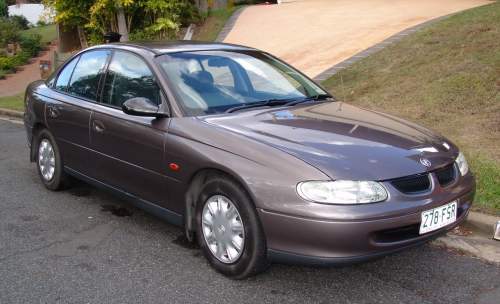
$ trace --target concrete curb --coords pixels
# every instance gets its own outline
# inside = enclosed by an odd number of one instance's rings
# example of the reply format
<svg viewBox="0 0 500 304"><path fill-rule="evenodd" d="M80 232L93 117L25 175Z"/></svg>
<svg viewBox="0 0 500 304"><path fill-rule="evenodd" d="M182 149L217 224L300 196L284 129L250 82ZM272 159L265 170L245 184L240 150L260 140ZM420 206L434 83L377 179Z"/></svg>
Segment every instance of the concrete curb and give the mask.
<svg viewBox="0 0 500 304"><path fill-rule="evenodd" d="M465 223L462 227L469 233L463 234L451 232L433 241L432 243L437 246L446 248L449 250L455 250L481 259L488 262L498 264L500 265L500 241L494 240L493 237L493 226L500 218L498 217L476 212L470 212Z"/></svg>
<svg viewBox="0 0 500 304"><path fill-rule="evenodd" d="M477 212L473 212L471 211L468 215L466 223L468 224L485 233L485 234L493 236L493 232L495 223L498 221L500 221L500 217L498 217L482 213ZM499 244L500 246L500 241Z"/></svg>
<svg viewBox="0 0 500 304"><path fill-rule="evenodd" d="M0 108L0 115L8 116L10 117L21 118L21 120L24 116L24 114L23 112L7 109Z"/></svg>
<svg viewBox="0 0 500 304"><path fill-rule="evenodd" d="M233 28L238 18L241 14L248 6L242 6L235 11L228 20L222 29L219 33L215 41L216 42L223 42L227 37L230 32Z"/></svg>
<svg viewBox="0 0 500 304"><path fill-rule="evenodd" d="M322 72L313 78L314 81L320 82L324 81L336 74L340 71L350 66L356 62L369 56L379 51L413 33L423 28L436 22L448 18L456 13L451 14L435 18L406 29L389 37L382 41L334 65L330 68Z"/></svg>

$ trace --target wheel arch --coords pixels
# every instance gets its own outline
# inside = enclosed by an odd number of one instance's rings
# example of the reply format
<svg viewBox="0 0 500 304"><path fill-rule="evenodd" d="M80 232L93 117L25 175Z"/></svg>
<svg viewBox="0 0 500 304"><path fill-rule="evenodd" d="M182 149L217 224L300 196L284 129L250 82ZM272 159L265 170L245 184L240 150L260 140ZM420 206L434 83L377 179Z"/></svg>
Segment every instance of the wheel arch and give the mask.
<svg viewBox="0 0 500 304"><path fill-rule="evenodd" d="M36 160L36 149L37 149L35 140L36 140L40 131L47 128L44 124L40 122L36 122L33 126L32 131L32 133L30 145L30 161L33 162Z"/></svg>

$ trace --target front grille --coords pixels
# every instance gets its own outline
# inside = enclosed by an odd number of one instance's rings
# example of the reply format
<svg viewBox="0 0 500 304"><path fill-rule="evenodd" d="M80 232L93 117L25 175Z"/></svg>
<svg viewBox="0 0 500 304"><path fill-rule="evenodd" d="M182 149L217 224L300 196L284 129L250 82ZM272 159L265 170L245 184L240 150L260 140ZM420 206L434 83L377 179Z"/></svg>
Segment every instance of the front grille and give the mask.
<svg viewBox="0 0 500 304"><path fill-rule="evenodd" d="M443 168L439 169L434 172L438 180L440 185L444 187L452 183L455 179L456 172L455 169L454 164L451 164Z"/></svg>
<svg viewBox="0 0 500 304"><path fill-rule="evenodd" d="M404 177L392 180L391 184L402 193L411 194L422 192L430 189L431 185L430 178L429 180L429 176L426 172L425 174L421 174Z"/></svg>

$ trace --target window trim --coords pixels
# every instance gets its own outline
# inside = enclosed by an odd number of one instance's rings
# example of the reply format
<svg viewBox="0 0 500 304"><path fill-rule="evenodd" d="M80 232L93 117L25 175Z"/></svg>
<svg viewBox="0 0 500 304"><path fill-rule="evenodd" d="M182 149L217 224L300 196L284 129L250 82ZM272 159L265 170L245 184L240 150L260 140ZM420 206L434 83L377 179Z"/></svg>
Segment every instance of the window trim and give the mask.
<svg viewBox="0 0 500 304"><path fill-rule="evenodd" d="M319 88L327 94L330 95L333 100L336 101L336 97L327 90L320 84L315 81L310 77L306 75L301 71L290 64L265 51L250 49L201 49L199 50L181 50L177 51L160 53L155 55L153 61L158 67L159 72L163 77L166 86L174 100L176 108L180 113L181 117L210 116L215 114L192 115L185 107L181 97L175 88L175 84L172 82L167 73L161 66L162 61L168 61L172 55L180 53L191 53L214 52L221 52L245 54L259 53L269 57L288 68L289 68ZM242 77L245 82L252 83L247 73L238 73L238 75ZM254 91L253 85L247 89Z"/></svg>
<svg viewBox="0 0 500 304"><path fill-rule="evenodd" d="M58 79L59 79L60 75L65 68L75 60L76 60L75 66L74 66L68 79L68 83L66 87L68 86L71 80L74 70L76 67L76 66L80 60L80 55L72 57L58 70L56 77L55 78L55 79L53 87L50 87L54 90L58 92L65 92L67 91L57 89L56 87Z"/></svg>
<svg viewBox="0 0 500 304"><path fill-rule="evenodd" d="M144 62L150 71L160 91L161 98L161 102L158 106L162 109L163 104L163 111L170 117L172 112L170 102L160 81L151 64L144 57L139 54L131 50L121 49L116 48L111 50L111 54L107 63L105 66L105 72L98 87L99 91L98 93L99 99L96 103L109 108L122 110L123 108L109 104L102 101L103 96L104 86L109 71L109 67L114 56L116 52L122 52L129 53L139 58L143 62Z"/></svg>
<svg viewBox="0 0 500 304"><path fill-rule="evenodd" d="M94 48L92 49L84 50L78 53L66 61L62 67L57 71L57 76L54 85L59 77L61 72L74 58L78 57L77 61L73 70L70 77L68 85L71 81L74 71L80 60L83 54L95 51L108 51L111 53L108 57L103 67L103 71L107 72L107 67L109 63L112 53L114 49L110 48ZM67 91L58 90L54 87L48 87L52 90L58 93L74 98L91 103L96 104L98 103L97 100L93 100L79 95L75 95L71 94ZM103 75L102 74L98 81L97 94L97 99L101 98L99 94L100 94L99 90L101 83L103 79Z"/></svg>
<svg viewBox="0 0 500 304"><path fill-rule="evenodd" d="M107 71L107 67L109 63L110 59L112 55L112 49L104 48L96 48L98 49L93 49L80 53L79 56L80 57L77 63L74 68L69 81L68 88L69 88L72 79L74 74L75 69L77 68L78 64L80 61L82 56L86 53L101 51L109 51L110 54L108 56L101 70L103 70L102 71L104 75ZM70 92L65 92L70 96L74 97L93 103L97 103L100 98L100 93L99 89L104 76L102 74L99 78L96 90L96 100L93 100L83 96L71 94Z"/></svg>

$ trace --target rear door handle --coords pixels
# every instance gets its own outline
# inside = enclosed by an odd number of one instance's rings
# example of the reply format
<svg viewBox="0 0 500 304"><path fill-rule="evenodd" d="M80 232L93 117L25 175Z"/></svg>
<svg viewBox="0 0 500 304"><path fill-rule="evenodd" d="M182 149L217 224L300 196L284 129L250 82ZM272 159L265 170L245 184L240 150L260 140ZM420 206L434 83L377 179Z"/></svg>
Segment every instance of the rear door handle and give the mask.
<svg viewBox="0 0 500 304"><path fill-rule="evenodd" d="M93 120L92 125L94 130L99 133L103 133L105 130L104 124L100 121L96 120Z"/></svg>
<svg viewBox="0 0 500 304"><path fill-rule="evenodd" d="M59 110L58 110L56 106L48 106L48 114L50 118L56 118L60 116L61 114Z"/></svg>

